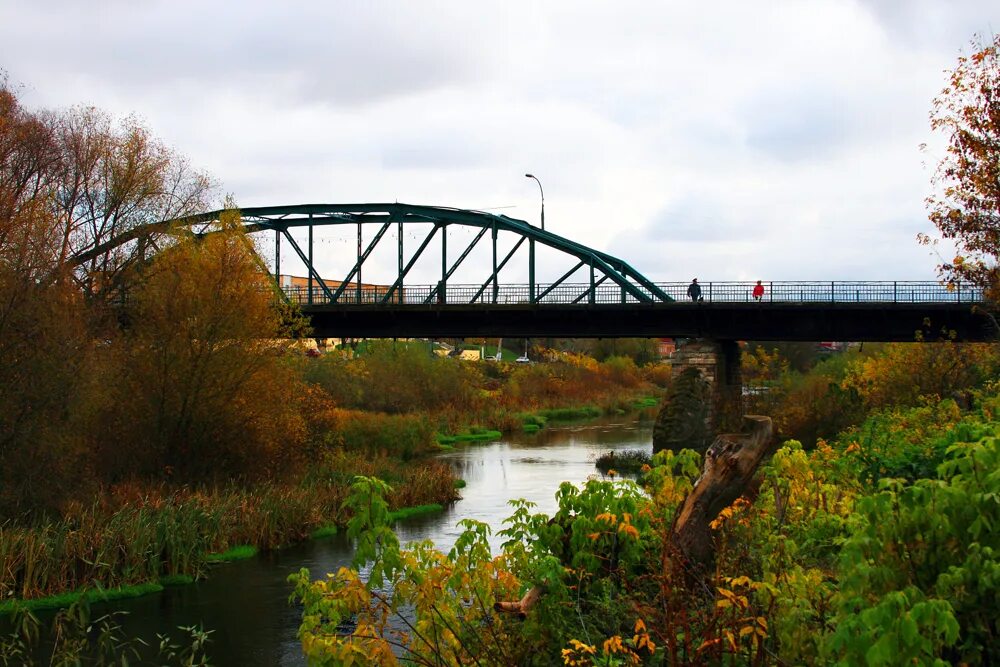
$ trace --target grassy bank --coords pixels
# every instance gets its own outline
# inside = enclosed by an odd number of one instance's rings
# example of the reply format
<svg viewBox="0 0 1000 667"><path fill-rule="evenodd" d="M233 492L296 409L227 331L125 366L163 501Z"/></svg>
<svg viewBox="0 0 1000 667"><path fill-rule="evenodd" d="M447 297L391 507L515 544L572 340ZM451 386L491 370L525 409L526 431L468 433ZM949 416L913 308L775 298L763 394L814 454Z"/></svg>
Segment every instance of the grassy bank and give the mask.
<svg viewBox="0 0 1000 667"><path fill-rule="evenodd" d="M455 479L449 466L432 462L409 466L389 459L347 460L343 457L312 473L298 485L260 485L252 491L237 488L189 490L132 486L116 488L90 507L72 507L58 520L32 526L0 525L0 600L6 601L1 609L12 610L13 599L28 601L46 599L49 606L66 606L88 589L87 595L141 595L165 584L176 584L204 577L210 564L252 557L259 550L273 549L315 536L325 536L349 518L341 507L354 474L379 472L393 487L389 505L402 513L399 518L437 509L456 498Z"/></svg>

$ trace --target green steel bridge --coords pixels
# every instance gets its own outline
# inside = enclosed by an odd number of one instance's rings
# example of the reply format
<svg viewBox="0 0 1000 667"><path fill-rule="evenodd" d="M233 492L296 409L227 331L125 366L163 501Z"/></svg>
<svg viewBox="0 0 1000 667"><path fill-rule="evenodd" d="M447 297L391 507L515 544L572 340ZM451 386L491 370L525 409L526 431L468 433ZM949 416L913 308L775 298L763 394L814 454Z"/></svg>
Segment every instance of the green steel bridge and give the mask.
<svg viewBox="0 0 1000 667"><path fill-rule="evenodd" d="M457 337L480 336L577 337L699 337L733 340L837 340L841 341L988 340L997 334L996 322L983 306L983 291L970 285L904 281L767 282L762 300L752 299L752 283L701 281L701 300L687 298L687 282L654 282L621 259L513 218L487 212L417 205L368 203L364 204L316 204L246 208L239 211L247 233L273 233L274 245L270 265L261 260L286 299L301 306L319 337ZM188 230L199 236L215 232L222 210L137 227L75 258L82 263L114 248L146 237ZM322 275L316 264L329 264L329 253L316 254L316 231L330 227L351 238L351 249L335 253L345 268L337 276ZM283 255L305 274L293 285L282 273ZM535 279L541 268L552 274L550 262L566 269L557 279L542 283ZM478 274L477 282L459 281L458 274ZM386 272L385 248L390 247L392 270ZM419 264L423 282L410 278ZM427 283L429 262L435 282ZM373 259L381 247L380 263Z"/></svg>

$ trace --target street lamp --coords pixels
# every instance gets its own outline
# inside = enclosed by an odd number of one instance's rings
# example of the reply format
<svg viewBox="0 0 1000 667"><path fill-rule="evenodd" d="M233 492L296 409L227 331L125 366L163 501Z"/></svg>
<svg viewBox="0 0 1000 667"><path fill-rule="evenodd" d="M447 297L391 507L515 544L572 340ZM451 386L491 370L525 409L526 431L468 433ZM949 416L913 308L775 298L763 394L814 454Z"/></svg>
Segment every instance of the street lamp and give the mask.
<svg viewBox="0 0 1000 667"><path fill-rule="evenodd" d="M544 192L540 183L539 179L530 173L526 173L524 177L530 178L535 180L539 187L541 195L541 229L544 230L545 229L544 220Z"/></svg>

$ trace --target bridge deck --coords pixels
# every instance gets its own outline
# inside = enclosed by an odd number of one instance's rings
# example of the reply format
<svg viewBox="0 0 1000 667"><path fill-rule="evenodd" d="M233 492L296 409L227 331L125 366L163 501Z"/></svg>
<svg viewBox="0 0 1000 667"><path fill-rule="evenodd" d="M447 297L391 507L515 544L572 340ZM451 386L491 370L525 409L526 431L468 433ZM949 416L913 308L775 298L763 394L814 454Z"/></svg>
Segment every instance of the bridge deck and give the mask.
<svg viewBox="0 0 1000 667"><path fill-rule="evenodd" d="M406 285L402 290L389 293L389 286L351 285L338 296L336 304L377 304L389 301L406 304L446 303L450 305L471 304L516 304L535 303L548 305L586 303L612 304L617 303L641 303L616 285L579 283L537 284L533 295L529 284L472 285L449 284L442 291L440 285ZM983 300L982 289L962 282L949 285L931 281L811 281L807 282L765 282L762 303L977 303ZM705 303L752 303L753 283L741 282L701 282L701 297ZM304 305L319 305L331 302L316 284L311 291L306 286L286 287L284 291L291 301ZM652 283L664 294L676 301L690 301L687 292L689 282ZM640 287L638 291L648 296L652 302L663 301Z"/></svg>
<svg viewBox="0 0 1000 667"><path fill-rule="evenodd" d="M752 283L712 282L702 283L702 301L692 302L685 294L689 283L660 283L655 285L675 301L639 302L615 286L581 284L536 285L533 296L528 285L472 286L407 286L391 294L382 286L352 287L343 291L334 304L317 289L293 288L285 292L310 317L317 337L698 337L741 340L857 341L988 340L995 337L996 325L981 309L982 291L967 285L946 286L936 282L768 282L761 302L752 299Z"/></svg>
<svg viewBox="0 0 1000 667"><path fill-rule="evenodd" d="M317 337L699 337L736 340L860 341L893 341L940 340L952 336L959 341L979 341L994 338L995 327L981 309L965 303L792 303L707 303L680 302L649 304L588 304L566 305L523 304L443 305L324 305L304 306L302 311L310 317Z"/></svg>

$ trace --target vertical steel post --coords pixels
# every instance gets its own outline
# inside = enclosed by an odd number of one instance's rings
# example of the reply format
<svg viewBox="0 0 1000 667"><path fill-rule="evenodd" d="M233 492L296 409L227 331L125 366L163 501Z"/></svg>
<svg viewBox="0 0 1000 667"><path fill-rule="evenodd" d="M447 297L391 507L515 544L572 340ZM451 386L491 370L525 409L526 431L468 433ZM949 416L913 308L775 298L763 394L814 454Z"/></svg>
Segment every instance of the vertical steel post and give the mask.
<svg viewBox="0 0 1000 667"><path fill-rule="evenodd" d="M281 285L281 274L280 259L281 237L280 230L275 229L275 278L278 283L279 287L283 289Z"/></svg>
<svg viewBox="0 0 1000 667"><path fill-rule="evenodd" d="M831 281L830 288L831 286L830 296L831 294L831 302L832 304L835 300L835 292L834 281Z"/></svg>
<svg viewBox="0 0 1000 667"><path fill-rule="evenodd" d="M357 259L356 263L358 267L356 278L357 282L356 287L356 303L360 304L362 299L362 271L361 258L363 253L362 248L362 222L359 220L357 224Z"/></svg>
<svg viewBox="0 0 1000 667"><path fill-rule="evenodd" d="M313 214L311 212L309 216L310 223L308 227L308 250L309 270L307 271L308 279L308 287L307 294L308 302L311 306L313 302L313 270L314 264L313 260L314 230L312 223Z"/></svg>
<svg viewBox="0 0 1000 667"><path fill-rule="evenodd" d="M497 253L497 245L498 231L496 223L492 222L492 264L493 298L492 302L496 304L498 300L498 284Z"/></svg>
<svg viewBox="0 0 1000 667"><path fill-rule="evenodd" d="M529 303L534 304L536 300L535 269L535 243L534 239L529 239Z"/></svg>
<svg viewBox="0 0 1000 667"><path fill-rule="evenodd" d="M404 262L403 257L403 223L401 219L397 224L398 240L398 280L399 288L397 294L397 301L401 304L403 301L403 287L402 283L403 277L403 266Z"/></svg>
<svg viewBox="0 0 1000 667"><path fill-rule="evenodd" d="M589 303L594 304L596 299L595 271L593 261L591 258L590 267L590 278Z"/></svg>
<svg viewBox="0 0 1000 667"><path fill-rule="evenodd" d="M893 303L897 303L897 281L893 281Z"/></svg>
<svg viewBox="0 0 1000 667"><path fill-rule="evenodd" d="M438 289L438 301L445 304L447 297L446 293L447 269L448 271L447 260L447 227L445 223L441 223L442 240L441 257L441 261L442 277Z"/></svg>

